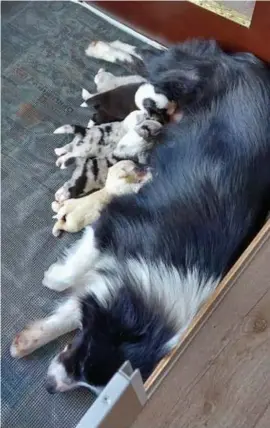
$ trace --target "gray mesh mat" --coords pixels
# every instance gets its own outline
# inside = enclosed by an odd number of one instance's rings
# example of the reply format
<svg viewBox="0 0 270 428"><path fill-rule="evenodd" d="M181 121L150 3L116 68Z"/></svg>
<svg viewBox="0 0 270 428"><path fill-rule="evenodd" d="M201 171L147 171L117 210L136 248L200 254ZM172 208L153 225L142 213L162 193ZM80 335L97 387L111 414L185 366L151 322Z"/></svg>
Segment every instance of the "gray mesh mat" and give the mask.
<svg viewBox="0 0 270 428"><path fill-rule="evenodd" d="M65 338L47 346L25 359L13 360L9 355L9 347L13 337L29 320L44 316L52 310L59 296L40 285L44 271L55 260L62 249L74 241L76 237L67 235L58 240L51 235L52 222L50 206L54 193L71 174L71 170L63 172L56 168L53 148L65 142L67 138L51 133L57 126L74 121L83 125L87 123L90 114L78 107L81 102L80 92L82 87L94 91L93 77L102 65L102 61L92 60L85 56L84 49L91 40L99 39L110 40L118 39L136 44L140 43L79 5L67 2L25 2L3 1L1 5L2 11L2 426L6 428L41 428L45 427L74 428L95 397L86 390L79 390L69 393L51 396L45 391L44 380L49 360L63 344ZM105 67L119 75L125 71L118 66L109 66Z"/></svg>

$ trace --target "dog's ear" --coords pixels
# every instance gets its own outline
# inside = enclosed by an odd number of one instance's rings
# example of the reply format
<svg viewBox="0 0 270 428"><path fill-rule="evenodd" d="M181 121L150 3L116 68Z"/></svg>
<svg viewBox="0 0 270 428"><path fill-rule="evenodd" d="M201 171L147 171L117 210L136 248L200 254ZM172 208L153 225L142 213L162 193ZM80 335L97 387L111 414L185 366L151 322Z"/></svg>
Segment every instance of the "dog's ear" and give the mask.
<svg viewBox="0 0 270 428"><path fill-rule="evenodd" d="M157 121L149 119L150 120L145 120L144 122L140 124L135 127L135 130L139 136L140 136L146 140L156 136L160 131L162 127L162 124Z"/></svg>

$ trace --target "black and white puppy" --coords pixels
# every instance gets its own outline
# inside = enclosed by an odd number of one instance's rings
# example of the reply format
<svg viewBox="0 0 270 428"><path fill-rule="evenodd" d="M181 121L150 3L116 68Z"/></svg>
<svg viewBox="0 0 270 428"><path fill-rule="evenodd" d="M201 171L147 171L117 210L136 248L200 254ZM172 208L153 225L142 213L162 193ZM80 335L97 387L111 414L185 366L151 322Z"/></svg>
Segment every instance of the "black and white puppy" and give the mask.
<svg viewBox="0 0 270 428"><path fill-rule="evenodd" d="M145 185L138 194L115 198L103 212L94 228L88 228L81 239L67 253L66 257L55 264L45 273L43 285L58 291L73 289L70 298L49 317L32 324L15 337L10 353L16 358L25 355L68 331L79 328L75 340L53 359L48 370L47 387L49 392L64 391L85 384L97 391L105 385L124 361L129 360L134 368L139 368L144 380L149 376L159 361L178 343L194 316L262 224L269 206L270 182L270 73L259 60L245 54L229 55L212 42L197 41L181 44L160 55L158 62L151 65L158 88L168 99L189 107L193 114L184 114L181 122L164 127L158 137L161 144L156 145L151 161L154 173L152 182ZM171 84L165 74L171 74Z"/></svg>

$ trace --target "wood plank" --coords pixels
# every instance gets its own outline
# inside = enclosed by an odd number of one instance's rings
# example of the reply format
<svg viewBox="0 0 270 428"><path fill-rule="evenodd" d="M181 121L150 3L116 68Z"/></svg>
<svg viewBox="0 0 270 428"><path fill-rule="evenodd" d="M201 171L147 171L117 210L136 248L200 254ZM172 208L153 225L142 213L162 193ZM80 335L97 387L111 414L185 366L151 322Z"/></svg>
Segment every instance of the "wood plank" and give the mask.
<svg viewBox="0 0 270 428"><path fill-rule="evenodd" d="M238 276L229 290L193 339L183 351L173 367L170 371L165 369L166 376L161 383L132 427L137 428L173 428L188 427L192 428L206 426L210 428L225 427L235 428L242 427L248 428L256 426L269 404L270 398L270 334L270 299L269 295L270 285L270 241L268 223L267 228L267 240L264 239L265 233L257 238L257 244L253 248L253 257ZM264 424L264 419L259 423Z"/></svg>
<svg viewBox="0 0 270 428"><path fill-rule="evenodd" d="M235 51L250 51L265 60L270 60L270 46L269 42L270 32L270 2L257 1L255 7L250 28L246 28L227 19L215 14L187 1L145 1L92 1L91 3L104 11L109 13L117 19L166 45L171 42L177 42L182 41L188 38L198 37L213 38L219 41L223 47Z"/></svg>

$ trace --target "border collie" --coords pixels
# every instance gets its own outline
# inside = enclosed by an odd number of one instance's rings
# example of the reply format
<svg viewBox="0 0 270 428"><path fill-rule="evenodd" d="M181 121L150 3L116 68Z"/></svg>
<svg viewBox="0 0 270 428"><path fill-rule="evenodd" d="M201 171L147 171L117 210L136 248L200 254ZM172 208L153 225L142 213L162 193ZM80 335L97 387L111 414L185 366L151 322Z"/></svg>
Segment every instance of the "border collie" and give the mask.
<svg viewBox="0 0 270 428"><path fill-rule="evenodd" d="M155 102L155 94L163 94L168 100L175 101L184 113L181 122L164 127L157 137L161 144L155 146L151 161L153 180L144 186L139 193L116 198L105 209L94 228L89 227L79 241L67 252L65 257L49 268L44 277L44 285L57 291L72 289L72 295L50 317L33 323L15 337L10 352L15 358L25 355L68 331L79 329L74 341L52 360L48 370L47 387L49 392L66 391L84 383L97 392L104 387L125 360L129 360L134 368L139 368L145 381L157 364L179 341L196 313L261 226L269 206L270 184L270 83L269 70L254 56L246 54L229 54L223 51L212 41L194 40L172 47L166 52L161 52L149 62L151 99Z"/></svg>

